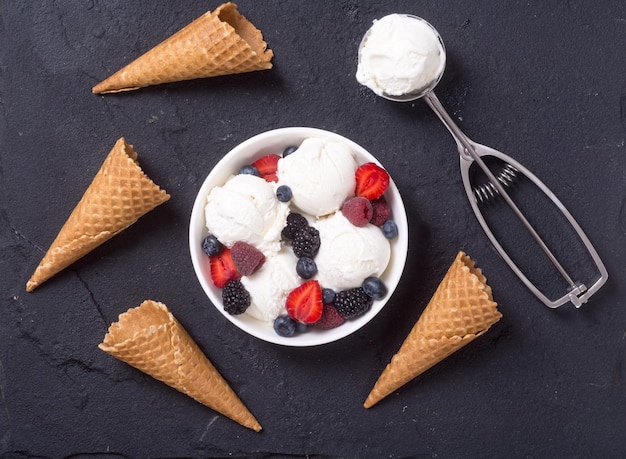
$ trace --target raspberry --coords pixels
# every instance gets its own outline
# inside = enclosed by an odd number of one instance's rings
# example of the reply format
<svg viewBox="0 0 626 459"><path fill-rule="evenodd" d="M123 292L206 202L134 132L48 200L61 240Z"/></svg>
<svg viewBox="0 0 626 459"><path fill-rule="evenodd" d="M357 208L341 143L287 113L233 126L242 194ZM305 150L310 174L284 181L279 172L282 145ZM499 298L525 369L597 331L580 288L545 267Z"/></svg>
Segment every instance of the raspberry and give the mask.
<svg viewBox="0 0 626 459"><path fill-rule="evenodd" d="M237 270L241 275L248 276L253 274L262 266L265 261L265 257L262 252L257 249L253 246L244 242L238 241L231 247L231 256L234 264Z"/></svg>
<svg viewBox="0 0 626 459"><path fill-rule="evenodd" d="M346 200L341 207L341 212L354 226L361 227L367 225L370 221L373 215L373 210L372 205L368 199L361 197L353 197Z"/></svg>
<svg viewBox="0 0 626 459"><path fill-rule="evenodd" d="M286 226L282 229L281 235L284 239L293 240L297 232L302 229L308 227L308 222L305 217L298 213L291 212L287 217L286 222Z"/></svg>
<svg viewBox="0 0 626 459"><path fill-rule="evenodd" d="M231 315L236 315L241 314L246 311L249 306L251 301L250 294L239 280L230 280L224 287L222 291L222 298L224 310Z"/></svg>
<svg viewBox="0 0 626 459"><path fill-rule="evenodd" d="M357 317L368 311L373 303L373 299L360 287L350 289L337 292L334 304L339 314L345 319L349 319Z"/></svg>
<svg viewBox="0 0 626 459"><path fill-rule="evenodd" d="M321 318L317 322L313 324L314 327L322 329L330 329L335 328L339 326L345 322L345 320L339 313L334 305L330 304L324 304Z"/></svg>
<svg viewBox="0 0 626 459"><path fill-rule="evenodd" d="M321 243L318 229L308 226L299 230L292 241L292 249L297 258L305 257L314 258L318 251Z"/></svg>
<svg viewBox="0 0 626 459"><path fill-rule="evenodd" d="M384 196L378 198L371 201L372 206L373 210L373 215L371 221L372 224L376 226L381 226L390 218L391 212L389 205L386 200Z"/></svg>

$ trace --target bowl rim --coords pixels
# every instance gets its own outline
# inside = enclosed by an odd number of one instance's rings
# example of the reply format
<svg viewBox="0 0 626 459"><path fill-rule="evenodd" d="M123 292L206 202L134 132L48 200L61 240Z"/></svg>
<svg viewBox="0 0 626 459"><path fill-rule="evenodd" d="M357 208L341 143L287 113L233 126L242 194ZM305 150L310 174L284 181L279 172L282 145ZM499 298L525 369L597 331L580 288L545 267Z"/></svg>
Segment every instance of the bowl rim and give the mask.
<svg viewBox="0 0 626 459"><path fill-rule="evenodd" d="M313 127L283 127L262 132L247 139L235 146L218 161L206 177L199 189L194 201L190 217L188 234L190 255L195 274L210 303L230 322L243 331L261 340L275 344L293 347L306 347L323 345L345 338L363 327L375 317L389 301L400 281L405 266L408 253L408 221L403 201L398 189L390 173L390 183L385 195L392 210L393 219L401 230L396 238L391 241L391 260L382 276L388 289L388 293L384 298L376 300L368 312L358 318L349 320L340 326L330 330L312 330L290 337L283 337L276 334L270 324L259 320L245 314L234 316L227 313L221 306L221 299L218 294L220 290L211 283L208 267L208 258L201 248L201 242L208 233L205 222L204 209L207 195L212 188L220 185L240 167L249 162L248 159L255 158L267 153L281 152L287 145L298 145L305 139L311 137L322 137L341 142L349 146L355 154L359 165L370 160L384 167L376 157L357 143L337 133Z"/></svg>

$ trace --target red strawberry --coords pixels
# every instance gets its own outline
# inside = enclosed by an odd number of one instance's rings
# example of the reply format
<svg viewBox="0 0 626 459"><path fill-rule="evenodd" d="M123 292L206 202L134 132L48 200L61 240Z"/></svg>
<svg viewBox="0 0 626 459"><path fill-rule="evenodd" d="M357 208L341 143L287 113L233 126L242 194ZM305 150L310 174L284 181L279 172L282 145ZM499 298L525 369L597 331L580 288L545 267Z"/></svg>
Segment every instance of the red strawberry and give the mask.
<svg viewBox="0 0 626 459"><path fill-rule="evenodd" d="M251 245L241 241L237 241L231 248L231 257L237 271L244 276L248 276L253 274L262 266L265 261L265 257L263 253Z"/></svg>
<svg viewBox="0 0 626 459"><path fill-rule="evenodd" d="M290 292L286 300L286 308L290 317L299 322L307 324L315 323L320 319L323 310L322 295L321 288L317 280L309 280Z"/></svg>
<svg viewBox="0 0 626 459"><path fill-rule="evenodd" d="M358 167L355 174L356 184L355 194L358 196L364 197L369 200L375 199L381 196L386 190L390 182L390 178L387 172L382 168L373 162L369 162Z"/></svg>
<svg viewBox="0 0 626 459"><path fill-rule="evenodd" d="M335 328L339 326L345 322L345 319L340 315L336 309L333 304L324 304L321 318L314 324L315 327L323 329L330 329Z"/></svg>
<svg viewBox="0 0 626 459"><path fill-rule="evenodd" d="M268 154L256 160L252 165L257 168L261 177L268 181L275 182L279 180L276 175L278 159L279 161L280 156L275 154Z"/></svg>
<svg viewBox="0 0 626 459"><path fill-rule="evenodd" d="M211 277L215 286L222 289L230 280L237 280L241 278L241 274L238 272L232 259L230 249L225 248L217 255L209 257L210 261L210 267Z"/></svg>

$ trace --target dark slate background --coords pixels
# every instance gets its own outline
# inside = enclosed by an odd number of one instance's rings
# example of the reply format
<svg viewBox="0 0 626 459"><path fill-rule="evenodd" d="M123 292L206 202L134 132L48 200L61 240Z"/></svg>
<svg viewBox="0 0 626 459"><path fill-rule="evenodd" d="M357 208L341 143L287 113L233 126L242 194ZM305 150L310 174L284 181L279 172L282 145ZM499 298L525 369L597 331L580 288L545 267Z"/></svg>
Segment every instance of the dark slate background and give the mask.
<svg viewBox="0 0 626 459"><path fill-rule="evenodd" d="M81 0L23 2L7 0L0 3L0 448L3 457L62 457L75 455L147 457L620 457L626 456L626 417L626 166L624 145L626 121L626 7L622 1L422 1L239 1L239 8L261 31L275 54L272 71L166 85L118 95L94 96L90 87L201 14L218 6L218 1L164 0L145 2ZM224 319L209 303L194 276L187 247L188 218L197 189L214 164L237 143L265 130L287 126L310 126L337 132L363 145L387 166L404 197L410 224L410 250L404 279L387 308L360 332L336 343L311 349L282 348L245 335ZM478 227L462 189L456 149L451 137L422 101L401 105L382 100L355 82L356 47L372 20L394 11L421 15L437 27L447 45L449 64L436 93L469 137L512 155L546 181L573 213L596 246L611 275L609 283L580 311L569 305L553 311L540 304L503 263ZM148 298L166 303L265 427L261 434L248 430L96 349L110 323L122 312ZM468 252L485 271L504 318L485 335L369 410L362 408L363 399L421 312L458 250ZM29 295L23 286L118 137L122 136L137 148L143 169L173 196L170 201Z"/></svg>

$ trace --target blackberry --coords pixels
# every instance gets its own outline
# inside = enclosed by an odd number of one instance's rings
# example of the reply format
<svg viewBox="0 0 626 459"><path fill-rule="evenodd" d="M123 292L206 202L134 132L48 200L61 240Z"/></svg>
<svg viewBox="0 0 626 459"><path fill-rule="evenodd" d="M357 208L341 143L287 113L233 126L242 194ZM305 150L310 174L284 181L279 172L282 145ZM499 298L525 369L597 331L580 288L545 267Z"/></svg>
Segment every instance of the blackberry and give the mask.
<svg viewBox="0 0 626 459"><path fill-rule="evenodd" d="M319 232L316 228L309 226L298 231L292 241L292 249L297 258L305 257L314 258L318 251L320 246L320 239Z"/></svg>
<svg viewBox="0 0 626 459"><path fill-rule="evenodd" d="M305 217L298 213L292 212L287 217L286 221L286 225L281 232L281 236L285 239L289 240L293 240L298 231L301 229L308 227L308 223Z"/></svg>
<svg viewBox="0 0 626 459"><path fill-rule="evenodd" d="M224 287L222 291L222 298L224 310L232 315L243 314L250 305L251 301L250 294L239 280L230 280Z"/></svg>
<svg viewBox="0 0 626 459"><path fill-rule="evenodd" d="M336 293L334 305L341 316L345 319L349 319L357 317L368 311L373 303L373 299L360 287L340 291Z"/></svg>

